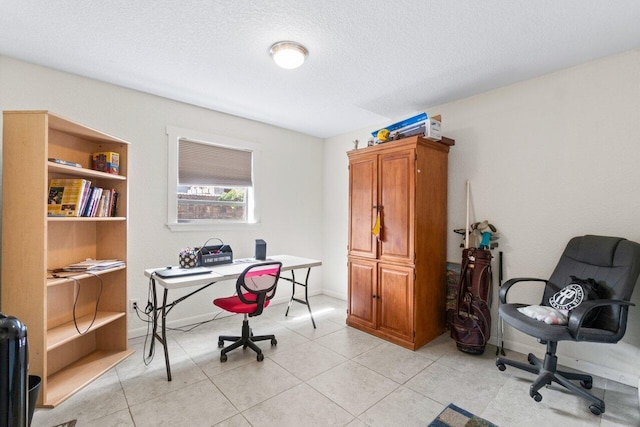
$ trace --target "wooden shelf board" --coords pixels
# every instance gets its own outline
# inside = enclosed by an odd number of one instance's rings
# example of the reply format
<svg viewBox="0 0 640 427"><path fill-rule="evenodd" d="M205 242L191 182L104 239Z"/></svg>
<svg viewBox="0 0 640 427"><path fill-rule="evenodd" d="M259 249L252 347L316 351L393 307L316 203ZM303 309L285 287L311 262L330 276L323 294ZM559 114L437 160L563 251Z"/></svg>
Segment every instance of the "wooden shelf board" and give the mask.
<svg viewBox="0 0 640 427"><path fill-rule="evenodd" d="M73 321L71 321L47 331L47 351L50 351L81 336L76 329ZM126 312L98 312L95 321L88 332L94 331L101 327L106 325L126 315ZM88 315L77 318L78 329L83 332L87 329L93 319L93 315Z"/></svg>
<svg viewBox="0 0 640 427"><path fill-rule="evenodd" d="M132 350L127 349L125 350L98 350L93 352L53 375L47 378L47 383L46 392L43 396L43 406L48 407L53 407L59 404L120 362L135 352Z"/></svg>
<svg viewBox="0 0 640 427"><path fill-rule="evenodd" d="M48 161L47 163L49 172L53 172L61 174L65 174L69 175L91 177L99 179L117 180L126 181L126 176L121 175L117 175L95 170L59 164L54 162Z"/></svg>
<svg viewBox="0 0 640 427"><path fill-rule="evenodd" d="M79 221L87 222L114 221L126 221L126 217L72 217L52 216L48 216L47 219L49 221L56 222Z"/></svg>
<svg viewBox="0 0 640 427"><path fill-rule="evenodd" d="M69 272L63 272L56 274L61 277L47 279L47 286L54 286L64 284L73 281L73 279L81 280L98 276L113 272L118 270L122 270L126 268L126 266L117 267L101 270L92 271L91 273Z"/></svg>

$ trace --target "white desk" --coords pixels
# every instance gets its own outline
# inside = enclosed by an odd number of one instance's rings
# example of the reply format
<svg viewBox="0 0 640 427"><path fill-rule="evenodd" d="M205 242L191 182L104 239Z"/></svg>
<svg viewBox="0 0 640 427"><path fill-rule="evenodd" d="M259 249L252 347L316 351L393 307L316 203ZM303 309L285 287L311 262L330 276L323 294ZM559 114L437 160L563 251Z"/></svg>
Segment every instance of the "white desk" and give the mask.
<svg viewBox="0 0 640 427"><path fill-rule="evenodd" d="M149 352L150 357L153 353L156 339L163 345L168 382L172 379L171 374L166 333L166 316L175 305L217 282L237 279L244 270L252 264L263 262L252 259L241 259L234 262L209 268L210 272L205 274L167 278L160 277L154 272L165 268L146 269L144 274L151 279L153 304L152 319L153 334ZM266 261L278 261L282 263L281 271L291 271L291 278L280 276L280 280L285 280L292 283L292 295L285 314L286 317L293 301L306 305L310 314L313 327L316 327L308 299L308 281L310 273L312 267L320 266L322 261L288 255L269 256ZM189 287L197 287L194 291L168 303L168 293L170 289L180 289ZM297 269L307 269L306 276L304 282L297 282L294 275ZM156 285L164 288L162 305L158 306ZM296 284L304 287L304 300L295 297ZM159 314L161 318L161 333L158 335L158 318Z"/></svg>

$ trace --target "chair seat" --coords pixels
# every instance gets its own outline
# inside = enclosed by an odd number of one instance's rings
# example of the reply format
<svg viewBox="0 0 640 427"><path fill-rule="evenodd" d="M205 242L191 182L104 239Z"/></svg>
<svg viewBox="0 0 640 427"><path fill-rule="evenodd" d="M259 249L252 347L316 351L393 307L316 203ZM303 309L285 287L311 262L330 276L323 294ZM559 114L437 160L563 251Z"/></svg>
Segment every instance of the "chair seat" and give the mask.
<svg viewBox="0 0 640 427"><path fill-rule="evenodd" d="M518 311L518 308L526 306L526 304L509 303L500 305L499 310L500 316L506 323L527 334L535 337L542 341L562 341L564 340L575 341L575 339L570 333L567 325L550 325L538 320L529 317ZM615 333L601 329L583 328L580 329L580 336L581 340L606 340L606 336L614 337Z"/></svg>
<svg viewBox="0 0 640 427"><path fill-rule="evenodd" d="M222 298L218 298L213 301L214 305L218 306L224 310L230 312L242 314L250 314L256 311L256 306L243 303L237 295L235 296L226 297ZM249 293L243 293L244 298L249 301L256 301L256 295ZM271 300L266 300L264 304L264 308L268 306Z"/></svg>

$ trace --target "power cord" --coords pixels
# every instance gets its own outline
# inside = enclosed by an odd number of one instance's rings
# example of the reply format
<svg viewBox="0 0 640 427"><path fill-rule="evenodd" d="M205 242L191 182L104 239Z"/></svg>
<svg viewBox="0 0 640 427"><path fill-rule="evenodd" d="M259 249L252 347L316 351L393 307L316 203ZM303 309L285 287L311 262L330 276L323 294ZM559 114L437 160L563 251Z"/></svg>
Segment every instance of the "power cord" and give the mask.
<svg viewBox="0 0 640 427"><path fill-rule="evenodd" d="M100 283L100 287L96 301L93 317L90 323L85 330L81 332L78 326L76 312L77 304L79 299L80 293L80 282L77 278L73 276L69 276L65 277L70 279L74 281L77 290L75 293L72 312L74 324L75 328L80 335L84 335L90 330L94 323L97 317L98 309L99 304L104 286L103 281L101 277L93 273L87 271L85 274L90 274L98 279Z"/></svg>
<svg viewBox="0 0 640 427"><path fill-rule="evenodd" d="M152 295L153 291L153 280L156 272L153 272L149 280L148 288L147 305L143 313L147 318L147 320L141 318L139 312L138 307L135 308L136 315L143 321L147 323L147 330L143 345L143 363L147 366L151 363L155 355L155 346L152 345L154 340L153 333L151 329L153 322L151 318L153 311ZM149 343L149 337L151 337L151 341ZM147 352L148 345L150 350ZM157 312L155 314L157 320Z"/></svg>

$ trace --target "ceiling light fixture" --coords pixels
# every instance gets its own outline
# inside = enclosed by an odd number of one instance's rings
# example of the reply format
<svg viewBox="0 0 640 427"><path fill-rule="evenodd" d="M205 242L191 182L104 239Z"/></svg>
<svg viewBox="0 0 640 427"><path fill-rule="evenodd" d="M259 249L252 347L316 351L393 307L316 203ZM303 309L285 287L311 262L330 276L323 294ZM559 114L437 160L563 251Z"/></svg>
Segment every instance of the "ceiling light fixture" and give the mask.
<svg viewBox="0 0 640 427"><path fill-rule="evenodd" d="M308 54L307 49L299 43L291 41L281 41L272 45L270 49L270 54L277 65L286 69L293 69L297 68L303 64Z"/></svg>

